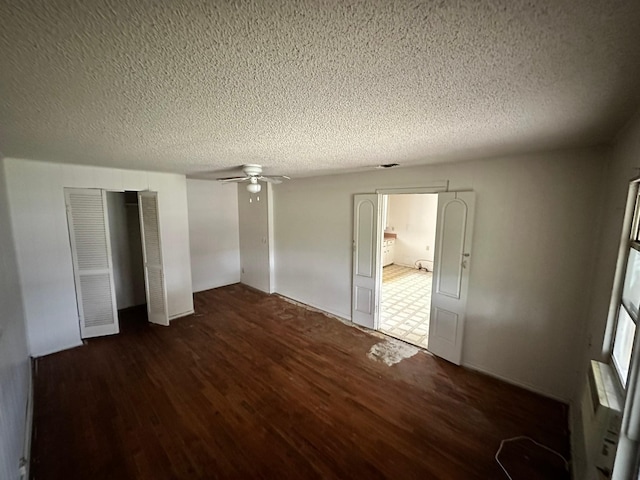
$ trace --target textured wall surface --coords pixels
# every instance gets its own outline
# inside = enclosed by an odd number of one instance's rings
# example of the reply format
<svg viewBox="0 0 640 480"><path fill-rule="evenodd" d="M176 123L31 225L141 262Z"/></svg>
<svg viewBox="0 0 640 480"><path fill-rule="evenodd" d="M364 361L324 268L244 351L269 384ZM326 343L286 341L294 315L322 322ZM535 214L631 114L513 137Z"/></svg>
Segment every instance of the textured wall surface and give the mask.
<svg viewBox="0 0 640 480"><path fill-rule="evenodd" d="M601 143L609 138L629 116L637 102L640 79L640 44L637 40L640 6L638 0L480 0L456 2L407 0L337 1L252 0L208 2L189 0L177 2L94 0L0 0L0 57L3 63L0 72L0 150L7 156L65 162L190 173L218 170L246 163L263 163L268 174L322 172L394 161L404 164L435 162L512 152Z"/></svg>
<svg viewBox="0 0 640 480"><path fill-rule="evenodd" d="M25 423L29 384L29 359L27 347L25 320L15 249L13 242L7 194L4 161L0 158L0 233L0 478L10 480L18 479L19 460L24 454L25 436L31 432L25 432Z"/></svg>
<svg viewBox="0 0 640 480"><path fill-rule="evenodd" d="M241 267L240 282L270 294L274 291L274 274L273 207L271 184L267 184L259 194L251 194L243 187L237 188L238 202L240 262Z"/></svg>
<svg viewBox="0 0 640 480"><path fill-rule="evenodd" d="M420 262L422 266L432 271L435 247L437 212L438 201L437 195L429 194L418 194L410 195L388 195L388 229L397 235L394 247L394 264L415 267L416 262Z"/></svg>
<svg viewBox="0 0 640 480"><path fill-rule="evenodd" d="M189 179L187 183L191 267L193 291L197 292L239 282L240 278L239 215L238 206L238 187L234 184L222 184L208 180L199 180Z"/></svg>

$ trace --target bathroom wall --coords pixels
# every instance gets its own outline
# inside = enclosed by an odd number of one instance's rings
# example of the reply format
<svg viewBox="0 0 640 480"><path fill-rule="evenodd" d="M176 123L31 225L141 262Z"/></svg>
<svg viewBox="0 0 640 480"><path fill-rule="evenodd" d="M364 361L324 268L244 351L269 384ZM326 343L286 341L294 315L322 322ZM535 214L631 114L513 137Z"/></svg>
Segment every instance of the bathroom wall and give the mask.
<svg viewBox="0 0 640 480"><path fill-rule="evenodd" d="M388 196L388 202L387 231L397 234L394 247L394 264L415 268L417 261L431 272L433 269L433 262L436 226L437 208L437 194L400 194Z"/></svg>

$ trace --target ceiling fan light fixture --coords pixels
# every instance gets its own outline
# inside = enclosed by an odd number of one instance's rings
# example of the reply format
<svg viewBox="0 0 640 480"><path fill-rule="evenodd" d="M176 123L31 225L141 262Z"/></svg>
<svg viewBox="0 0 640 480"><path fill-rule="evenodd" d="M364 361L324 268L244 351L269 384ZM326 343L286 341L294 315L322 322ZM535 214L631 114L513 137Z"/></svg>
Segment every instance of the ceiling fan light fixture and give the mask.
<svg viewBox="0 0 640 480"><path fill-rule="evenodd" d="M247 183L246 189L247 187L247 191L253 194L258 193L261 191L261 186L258 182L254 183L253 182L248 184Z"/></svg>
<svg viewBox="0 0 640 480"><path fill-rule="evenodd" d="M217 178L218 181L224 183L234 183L249 182L247 189L250 193L255 194L261 192L261 184L258 182L261 181L273 184L281 184L283 179L289 180L291 178L285 175L277 176L262 176L262 166L255 164L248 164L243 166L243 172L244 176L238 176L221 178Z"/></svg>

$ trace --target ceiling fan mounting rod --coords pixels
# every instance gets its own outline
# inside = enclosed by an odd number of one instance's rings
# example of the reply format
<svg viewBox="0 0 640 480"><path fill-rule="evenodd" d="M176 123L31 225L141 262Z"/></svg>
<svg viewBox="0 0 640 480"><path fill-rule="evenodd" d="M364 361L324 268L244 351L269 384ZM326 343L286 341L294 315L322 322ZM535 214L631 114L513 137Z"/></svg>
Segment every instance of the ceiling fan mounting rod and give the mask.
<svg viewBox="0 0 640 480"><path fill-rule="evenodd" d="M253 164L247 164L243 166L243 172L247 175L252 177L255 176L259 176L262 172L262 167L261 165Z"/></svg>

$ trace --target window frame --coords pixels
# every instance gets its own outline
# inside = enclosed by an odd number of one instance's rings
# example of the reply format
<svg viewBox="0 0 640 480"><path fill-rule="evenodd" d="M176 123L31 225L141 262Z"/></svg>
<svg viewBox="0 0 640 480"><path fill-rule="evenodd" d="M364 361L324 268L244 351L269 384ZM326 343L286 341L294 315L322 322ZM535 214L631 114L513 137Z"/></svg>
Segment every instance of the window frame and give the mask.
<svg viewBox="0 0 640 480"><path fill-rule="evenodd" d="M602 358L604 362L608 357L620 385L624 403L618 449L614 463L614 474L620 477L632 475L640 480L640 332L636 329L629 365L629 369L626 387L621 383L618 369L613 358L613 350L618 323L619 308L622 304L622 299L629 255L632 249L640 251L640 177L636 177L630 181L622 226L613 286L611 296L602 351Z"/></svg>
<svg viewBox="0 0 640 480"><path fill-rule="evenodd" d="M620 388L626 395L636 355L636 341L639 333L640 312L635 312L624 303L623 295L629 257L632 249L640 253L640 176L630 181L625 211L614 281L609 312L609 319L605 336L605 346L604 351L615 372ZM621 370L614 356L614 350L620 312L622 307L635 325L636 329L632 343L632 349L626 378L622 378Z"/></svg>

